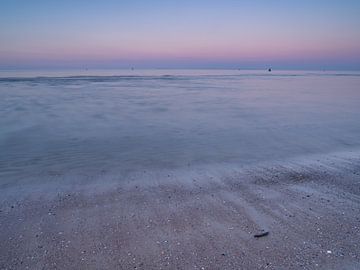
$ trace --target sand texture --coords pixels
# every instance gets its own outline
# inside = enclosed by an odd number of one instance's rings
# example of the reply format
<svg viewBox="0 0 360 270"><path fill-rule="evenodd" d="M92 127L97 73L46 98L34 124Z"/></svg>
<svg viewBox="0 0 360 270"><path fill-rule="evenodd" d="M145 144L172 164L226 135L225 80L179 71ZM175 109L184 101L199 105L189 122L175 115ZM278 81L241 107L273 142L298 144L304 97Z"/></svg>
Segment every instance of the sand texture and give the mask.
<svg viewBox="0 0 360 270"><path fill-rule="evenodd" d="M255 167L238 168L229 165L192 168L180 171L147 171L130 175L119 184L98 185L101 179L117 178L102 172L87 185L39 186L35 196L33 192L20 199L16 186L1 191L6 194L1 201L0 224L1 228L0 243L0 269L360 269L360 153L339 153L293 160L282 163L266 164ZM255 239L254 234L269 232L267 236ZM63 175L48 176L58 178L75 177Z"/></svg>

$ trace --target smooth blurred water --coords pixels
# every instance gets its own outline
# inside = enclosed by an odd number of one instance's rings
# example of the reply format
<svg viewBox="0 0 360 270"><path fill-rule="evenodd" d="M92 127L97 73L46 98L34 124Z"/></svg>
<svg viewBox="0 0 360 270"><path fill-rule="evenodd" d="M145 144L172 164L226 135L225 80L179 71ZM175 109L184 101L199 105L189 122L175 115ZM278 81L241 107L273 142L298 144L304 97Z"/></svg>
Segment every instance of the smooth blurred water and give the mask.
<svg viewBox="0 0 360 270"><path fill-rule="evenodd" d="M0 71L0 179L4 180L11 176L24 177L54 170L61 171L82 170L86 171L116 168L125 171L138 171L149 168L172 168L193 166L199 164L226 162L237 163L241 165L270 160L284 159L301 155L331 152L341 150L353 150L360 147L360 72L274 71L270 73L265 71L187 70L146 70L122 71L107 70L103 71L56 71L50 72L38 71L24 72Z"/></svg>

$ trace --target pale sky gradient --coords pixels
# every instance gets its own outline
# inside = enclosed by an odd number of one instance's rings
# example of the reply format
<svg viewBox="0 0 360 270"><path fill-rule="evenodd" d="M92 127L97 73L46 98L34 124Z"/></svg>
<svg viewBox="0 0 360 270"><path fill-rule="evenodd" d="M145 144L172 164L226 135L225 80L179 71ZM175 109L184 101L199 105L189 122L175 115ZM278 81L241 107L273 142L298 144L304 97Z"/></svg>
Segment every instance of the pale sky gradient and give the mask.
<svg viewBox="0 0 360 270"><path fill-rule="evenodd" d="M45 67L91 67L95 68L112 67L126 68L132 66L143 68L259 68L270 66L289 69L360 69L360 0L305 0L301 1L283 0L206 0L121 0L117 1L83 0L0 0L0 68Z"/></svg>

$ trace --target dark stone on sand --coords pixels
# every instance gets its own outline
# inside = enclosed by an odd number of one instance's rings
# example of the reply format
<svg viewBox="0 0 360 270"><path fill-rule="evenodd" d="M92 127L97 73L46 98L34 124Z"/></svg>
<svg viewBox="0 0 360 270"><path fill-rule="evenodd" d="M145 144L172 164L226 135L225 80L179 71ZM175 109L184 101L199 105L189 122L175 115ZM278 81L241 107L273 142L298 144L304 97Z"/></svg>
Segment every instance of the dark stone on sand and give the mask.
<svg viewBox="0 0 360 270"><path fill-rule="evenodd" d="M258 233L260 234L255 234L254 237L257 238L263 237L269 235L269 233L267 230L266 232Z"/></svg>

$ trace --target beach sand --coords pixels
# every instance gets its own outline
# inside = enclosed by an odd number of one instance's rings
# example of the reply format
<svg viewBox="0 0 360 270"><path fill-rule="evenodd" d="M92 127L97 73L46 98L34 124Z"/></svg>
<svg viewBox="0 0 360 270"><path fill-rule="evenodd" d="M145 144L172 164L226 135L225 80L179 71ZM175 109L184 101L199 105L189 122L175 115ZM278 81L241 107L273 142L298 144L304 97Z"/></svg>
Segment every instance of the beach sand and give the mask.
<svg viewBox="0 0 360 270"><path fill-rule="evenodd" d="M269 162L240 168L235 165L222 164L191 167L174 170L143 171L122 176L114 172L100 171L96 174L86 175L86 172L70 175L59 172L49 172L46 178L55 180L46 185L41 180L37 186L32 179L20 188L15 184L3 187L0 208L0 269L360 269L360 152L352 151L309 156L273 163ZM253 235L269 231L267 236L257 238ZM122 181L117 181L119 177L123 177Z"/></svg>

